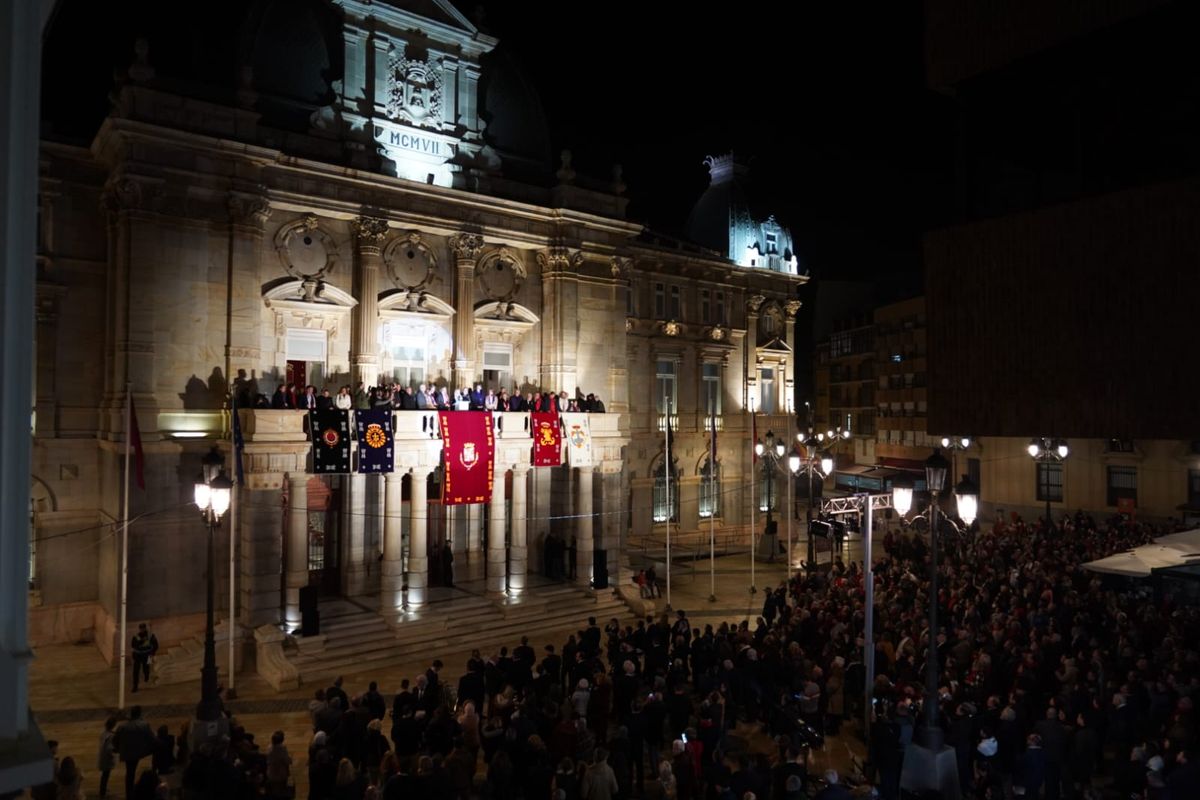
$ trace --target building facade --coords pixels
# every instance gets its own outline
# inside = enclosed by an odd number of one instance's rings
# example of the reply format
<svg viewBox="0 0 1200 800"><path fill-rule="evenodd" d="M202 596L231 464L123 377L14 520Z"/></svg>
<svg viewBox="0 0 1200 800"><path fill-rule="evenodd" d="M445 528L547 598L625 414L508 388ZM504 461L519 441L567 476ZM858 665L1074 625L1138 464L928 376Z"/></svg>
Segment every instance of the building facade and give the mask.
<svg viewBox="0 0 1200 800"><path fill-rule="evenodd" d="M129 496L129 619L152 620L164 645L202 629L204 529L190 499L201 458L216 445L233 472L230 396L239 397L244 479L217 550L231 549L236 601L220 603L224 629L247 641L255 629L298 625L300 588L316 584L327 594L374 599L389 618L425 603L433 576L428 559L442 546L481 566L492 593L523 592L527 573L541 568L541 543L552 530L578 542L581 582L593 578L596 557L616 580L631 540L717 521L732 537L749 535L750 411L764 416L757 425L790 430L798 276L787 232L771 220L755 244L766 257L746 266L730 252L654 236L624 217L624 186L577 176L567 152L542 184L516 143L489 138L481 109L503 105L484 86L496 43L444 1L425 5L421 17L399 5L341 0L333 36L313 4L287 18L290 41L317 41L342 71L334 77L303 62L284 75L245 68L227 91L190 92L155 71L150 42L140 41L111 111L87 147L46 140L41 150L31 576L34 641L76 640L90 630L108 659L116 653L127 397L131 396L144 458L144 490L134 484ZM496 477L490 503L442 508L436 414L410 411L395 413L396 469L388 475L312 475L303 412L258 408L255 401L290 381L325 386L389 383L596 394L607 412L591 415L594 467L534 468L527 414L496 414ZM268 3L244 25L259 32L288 4ZM324 92L289 91L287 81L330 81ZM732 159L711 159L714 184ZM715 464L709 457L714 415L719 444ZM668 424L675 435L670 453L663 446ZM309 23L326 34L305 37Z"/></svg>
<svg viewBox="0 0 1200 800"><path fill-rule="evenodd" d="M930 430L927 415L930 388L927 381L928 350L925 297L917 297L874 309L870 327L848 322L818 349L815 366L818 387L829 387L816 397L818 431L855 412L847 406L835 374L845 380L860 373L875 375L876 431L854 450L854 459L841 461L832 480L835 491L886 491L899 470L910 473L920 487L923 483L923 461L946 439L952 443L945 454L952 462L956 482L966 475L980 488L981 518L1017 513L1029 520L1044 515L1047 501L1055 515L1083 511L1100 516L1127 513L1159 521L1171 518L1200 522L1200 446L1188 440L1070 438L1068 457L1060 462L1035 462L1028 453L1029 437L977 436L970 430ZM869 330L873 349L861 343ZM835 338L841 337L834 358Z"/></svg>

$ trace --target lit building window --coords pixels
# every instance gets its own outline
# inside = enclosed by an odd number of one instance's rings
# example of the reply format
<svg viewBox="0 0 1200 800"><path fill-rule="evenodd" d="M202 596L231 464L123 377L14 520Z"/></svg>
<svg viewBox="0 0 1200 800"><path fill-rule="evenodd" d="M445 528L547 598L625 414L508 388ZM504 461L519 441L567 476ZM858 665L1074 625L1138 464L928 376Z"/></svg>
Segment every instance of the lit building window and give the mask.
<svg viewBox="0 0 1200 800"><path fill-rule="evenodd" d="M1107 471L1107 506L1117 506L1120 499L1125 498L1132 499L1136 506L1137 496L1137 467L1108 466Z"/></svg>
<svg viewBox="0 0 1200 800"><path fill-rule="evenodd" d="M775 370L772 368L762 368L759 372L760 400L760 410L764 413L770 414L776 412L777 408L777 401L775 381Z"/></svg>
<svg viewBox="0 0 1200 800"><path fill-rule="evenodd" d="M666 471L667 459L661 459L654 475L653 502L653 522L658 523L663 523L667 521L669 512L670 521L677 522L679 518L679 499L680 495L677 470L672 469L669 479L669 493L668 489L668 475ZM668 492L670 502L668 508Z"/></svg>
<svg viewBox="0 0 1200 800"><path fill-rule="evenodd" d="M657 362L656 374L657 394L656 399L657 411L660 415L667 414L674 414L677 407L677 363L672 360L661 360Z"/></svg>
<svg viewBox="0 0 1200 800"><path fill-rule="evenodd" d="M705 402L704 410L706 415L721 415L721 365L716 363L705 363L702 367L703 395Z"/></svg>
<svg viewBox="0 0 1200 800"><path fill-rule="evenodd" d="M1063 498L1063 475L1061 463L1053 463L1037 462L1036 466L1037 490L1037 500L1043 502L1047 501L1062 502Z"/></svg>
<svg viewBox="0 0 1200 800"><path fill-rule="evenodd" d="M701 471L699 510L699 516L703 518L720 517L720 465L713 462L710 456L705 463Z"/></svg>

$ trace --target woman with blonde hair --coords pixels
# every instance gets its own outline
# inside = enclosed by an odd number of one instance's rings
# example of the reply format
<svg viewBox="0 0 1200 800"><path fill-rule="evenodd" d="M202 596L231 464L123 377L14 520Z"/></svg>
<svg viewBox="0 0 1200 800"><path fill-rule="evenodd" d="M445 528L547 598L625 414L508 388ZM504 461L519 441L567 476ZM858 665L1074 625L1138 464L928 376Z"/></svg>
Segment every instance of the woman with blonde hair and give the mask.
<svg viewBox="0 0 1200 800"><path fill-rule="evenodd" d="M362 800L366 788L364 779L359 775L352 762L347 758L342 758L338 764L334 796L335 800Z"/></svg>

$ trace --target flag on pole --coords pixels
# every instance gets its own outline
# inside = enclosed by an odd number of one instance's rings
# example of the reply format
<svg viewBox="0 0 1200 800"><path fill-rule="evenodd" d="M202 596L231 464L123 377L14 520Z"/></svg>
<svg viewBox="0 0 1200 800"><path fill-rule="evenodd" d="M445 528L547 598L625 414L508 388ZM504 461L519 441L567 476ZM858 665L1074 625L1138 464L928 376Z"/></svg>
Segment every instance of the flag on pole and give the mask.
<svg viewBox="0 0 1200 800"><path fill-rule="evenodd" d="M236 477L237 485L244 485L244 477L243 458L244 442L237 403L237 397L235 392L232 399L232 431Z"/></svg>
<svg viewBox="0 0 1200 800"><path fill-rule="evenodd" d="M136 413L131 393L129 398L130 408L130 420L129 443L132 449L136 481L140 489L145 489L144 472L144 455Z"/></svg>

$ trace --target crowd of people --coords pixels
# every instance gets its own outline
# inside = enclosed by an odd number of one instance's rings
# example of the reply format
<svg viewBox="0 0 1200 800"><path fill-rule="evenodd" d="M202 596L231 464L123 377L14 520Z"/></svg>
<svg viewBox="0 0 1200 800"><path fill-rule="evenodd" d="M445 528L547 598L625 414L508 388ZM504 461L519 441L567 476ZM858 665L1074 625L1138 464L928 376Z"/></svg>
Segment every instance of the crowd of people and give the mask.
<svg viewBox="0 0 1200 800"><path fill-rule="evenodd" d="M928 546L925 535L892 531L885 536L883 558L875 565L875 683L871 690L871 734L861 775L809 775L809 750L865 712L862 570L838 559L827 572L799 575L767 592L759 619L694 628L683 611L624 624L614 618L602 629L594 619L564 642L535 649L528 639L486 655L475 650L454 682L438 660L386 699L374 683L351 697L338 679L309 705L313 736L290 749L282 731L261 744L232 719L230 737L187 754L185 733L172 741L164 727L156 738L136 711L121 725L107 724L109 770L117 758L129 765L128 782L144 757L154 765L129 791L138 800L169 792L159 762L175 773L184 797L290 798L298 771L306 771L309 800L620 800L647 797L681 800L844 800L854 793L899 797L903 759L922 717L927 627ZM1100 524L1079 514L1054 524L1000 523L966 537L943 535L936 653L941 673L937 716L955 756L964 797L1087 800L1103 796L1168 800L1200 797L1200 750L1193 704L1200 689L1200 611L1167 597L1155 601L1134 585L1110 585L1080 564L1147 542L1157 530L1116 520ZM773 737L768 748L754 748L730 732L740 720ZM104 743L99 764L106 783ZM74 765L64 780L79 781Z"/></svg>
<svg viewBox="0 0 1200 800"><path fill-rule="evenodd" d="M328 387L318 393L315 386L292 383L281 384L269 399L264 395L259 395L255 405L262 408L314 410L339 409L345 410L389 407L395 410L477 410L522 412L543 411L605 413L605 407L598 395L591 393L584 395L579 391L573 397L566 392L526 392L486 389L478 383L472 388L460 388L453 391L433 383L422 383L415 387L392 383L368 387L361 381L353 390L350 385L342 385L334 394Z"/></svg>

